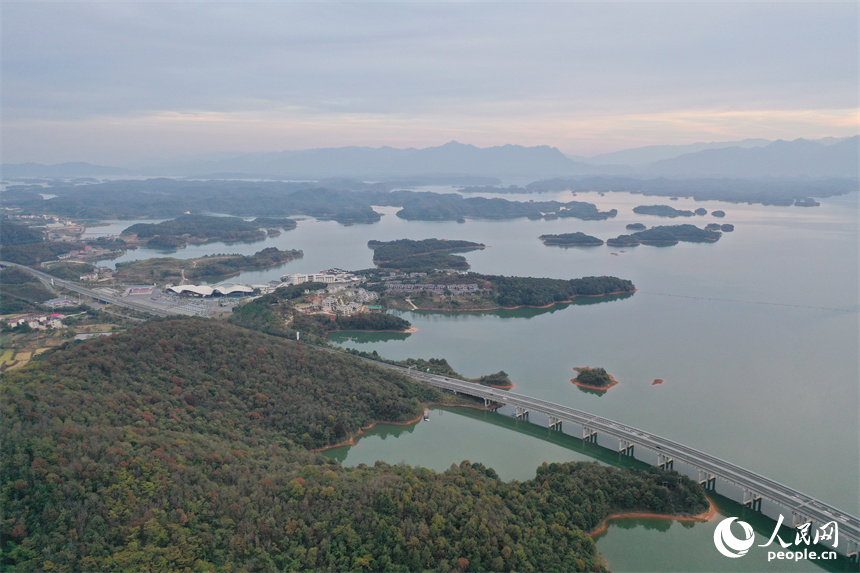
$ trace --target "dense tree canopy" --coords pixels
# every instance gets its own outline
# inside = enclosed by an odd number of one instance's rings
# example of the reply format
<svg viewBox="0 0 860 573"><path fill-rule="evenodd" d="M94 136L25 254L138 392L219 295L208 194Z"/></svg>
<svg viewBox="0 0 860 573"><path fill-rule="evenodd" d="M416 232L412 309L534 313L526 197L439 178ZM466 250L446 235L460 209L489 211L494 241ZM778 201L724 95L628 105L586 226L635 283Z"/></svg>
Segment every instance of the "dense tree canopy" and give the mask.
<svg viewBox="0 0 860 573"><path fill-rule="evenodd" d="M372 240L368 242L368 247L374 250L373 262L381 268L415 271L427 271L435 269L468 269L469 265L464 257L451 254L451 252L464 252L485 247L485 245L468 241L437 239L418 240L403 239L385 242Z"/></svg>
<svg viewBox="0 0 860 573"><path fill-rule="evenodd" d="M544 464L532 481L504 483L491 469L465 462L442 473L406 466L380 464L349 469L305 450L346 438L372 419L404 420L421 411L421 400L434 400L438 391L350 357L326 353L218 323L192 319L155 322L105 339L73 344L2 378L2 475L0 529L2 569L21 571L68 570L73 571L454 570L603 571L594 543L585 533L611 512L628 509L675 513L699 513L707 504L700 486L673 472L621 470L592 463Z"/></svg>

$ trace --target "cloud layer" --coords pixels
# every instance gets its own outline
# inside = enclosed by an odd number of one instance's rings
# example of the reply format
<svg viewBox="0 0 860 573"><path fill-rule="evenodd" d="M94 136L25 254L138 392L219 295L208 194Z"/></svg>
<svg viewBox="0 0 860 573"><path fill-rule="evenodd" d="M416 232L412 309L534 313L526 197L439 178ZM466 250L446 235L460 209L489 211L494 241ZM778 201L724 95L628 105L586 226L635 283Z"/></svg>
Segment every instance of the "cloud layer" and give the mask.
<svg viewBox="0 0 860 573"><path fill-rule="evenodd" d="M854 3L295 3L6 3L3 9L3 118L4 162L80 160L128 162L140 157L228 150L260 151L348 145L427 146L455 139L478 145L549 144L571 153L591 154L643 144L752 137L784 138L854 135L858 125L858 6Z"/></svg>

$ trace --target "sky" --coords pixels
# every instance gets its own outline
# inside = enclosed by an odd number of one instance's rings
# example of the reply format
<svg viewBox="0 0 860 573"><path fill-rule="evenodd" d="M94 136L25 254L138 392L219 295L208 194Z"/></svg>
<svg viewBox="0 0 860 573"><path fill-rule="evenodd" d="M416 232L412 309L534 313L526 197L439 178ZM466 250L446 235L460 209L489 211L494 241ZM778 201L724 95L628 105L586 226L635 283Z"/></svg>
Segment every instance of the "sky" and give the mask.
<svg viewBox="0 0 860 573"><path fill-rule="evenodd" d="M483 147L508 144L553 146L568 154L586 156L642 146L758 138L785 139L854 136L860 129L858 75L860 4L853 2L553 2L549 3L393 2L21 2L2 0L2 158L4 163L85 161L103 165L136 165L150 160L238 152L260 152L348 146L433 147L454 140Z"/></svg>

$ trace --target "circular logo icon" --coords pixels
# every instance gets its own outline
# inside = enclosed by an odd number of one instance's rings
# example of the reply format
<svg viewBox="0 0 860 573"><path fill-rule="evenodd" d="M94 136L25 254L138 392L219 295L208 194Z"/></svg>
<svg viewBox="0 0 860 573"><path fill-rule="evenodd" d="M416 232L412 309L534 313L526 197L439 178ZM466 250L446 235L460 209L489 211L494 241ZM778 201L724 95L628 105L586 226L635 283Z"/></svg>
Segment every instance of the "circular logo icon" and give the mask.
<svg viewBox="0 0 860 573"><path fill-rule="evenodd" d="M717 549L722 555L732 558L737 558L746 554L749 549L754 543L754 533L752 527L748 523L741 521L736 522L742 527L745 538L741 539L736 538L730 528L731 524L738 518L732 517L723 520L719 523L714 532L714 543Z"/></svg>

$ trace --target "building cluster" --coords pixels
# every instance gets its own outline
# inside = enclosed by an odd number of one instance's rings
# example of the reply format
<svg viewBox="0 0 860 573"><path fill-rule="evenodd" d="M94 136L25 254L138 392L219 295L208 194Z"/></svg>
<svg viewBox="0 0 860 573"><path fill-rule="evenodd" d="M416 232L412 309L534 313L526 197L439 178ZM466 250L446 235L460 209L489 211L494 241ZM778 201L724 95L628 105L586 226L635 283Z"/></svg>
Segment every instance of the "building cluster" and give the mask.
<svg viewBox="0 0 860 573"><path fill-rule="evenodd" d="M471 294L484 291L486 289L481 289L477 283L441 284L435 284L429 283L425 284L407 283L400 281L388 281L386 284L386 293L395 293L404 292L408 293L425 292L432 292L436 294L444 294L447 292L454 295L461 294Z"/></svg>
<svg viewBox="0 0 860 573"><path fill-rule="evenodd" d="M95 282L101 280L105 280L113 278L113 270L109 267L103 266L97 268L94 272L86 274L80 276L79 280L85 282Z"/></svg>
<svg viewBox="0 0 860 573"><path fill-rule="evenodd" d="M72 251L58 256L58 259L63 260L95 260L107 258L112 254L118 252L114 250L104 249L97 246L95 247L87 245L84 249Z"/></svg>
<svg viewBox="0 0 860 573"><path fill-rule="evenodd" d="M363 279L340 269L330 269L316 274L304 274L298 273L290 275L284 275L280 278L284 283L294 285L302 284L308 282L319 282L327 284L359 282Z"/></svg>
<svg viewBox="0 0 860 573"><path fill-rule="evenodd" d="M344 315L350 315L364 310L366 304L377 299L378 295L362 288L352 289L345 289L338 285L333 285L326 288L329 293L339 293L338 296L318 296L313 298L310 305L306 306L302 310L309 313L318 312L334 313ZM353 300L346 300L349 298Z"/></svg>
<svg viewBox="0 0 860 573"><path fill-rule="evenodd" d="M14 328L23 324L27 324L31 329L38 330L43 330L49 328L62 328L64 315L60 314L52 314L50 315L30 315L17 318L8 321L9 326Z"/></svg>

